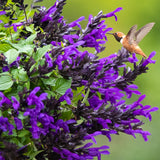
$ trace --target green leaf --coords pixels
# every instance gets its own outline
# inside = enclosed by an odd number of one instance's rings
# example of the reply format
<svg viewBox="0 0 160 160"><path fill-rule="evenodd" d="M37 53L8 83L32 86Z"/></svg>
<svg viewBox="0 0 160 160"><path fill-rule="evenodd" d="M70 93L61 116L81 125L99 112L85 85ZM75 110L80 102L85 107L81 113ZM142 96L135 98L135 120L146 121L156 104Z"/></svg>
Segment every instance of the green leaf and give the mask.
<svg viewBox="0 0 160 160"><path fill-rule="evenodd" d="M36 151L32 150L27 152L30 159L31 160L37 160L35 159L36 155L37 155L42 152L44 151L42 150Z"/></svg>
<svg viewBox="0 0 160 160"><path fill-rule="evenodd" d="M46 94L47 92L48 95L47 96L50 100L51 96L54 97L57 95L52 91L48 90L44 90Z"/></svg>
<svg viewBox="0 0 160 160"><path fill-rule="evenodd" d="M73 118L73 114L72 110L69 110L65 111L61 113L61 117L60 118L66 121L67 120L71 120L69 119Z"/></svg>
<svg viewBox="0 0 160 160"><path fill-rule="evenodd" d="M15 49L11 49L4 53L4 54L7 58L8 63L10 64L16 60L19 54L17 50Z"/></svg>
<svg viewBox="0 0 160 160"><path fill-rule="evenodd" d="M88 89L86 94L85 95L84 99L83 99L82 103L86 103L88 106L88 101L87 101L90 91L90 89Z"/></svg>
<svg viewBox="0 0 160 160"><path fill-rule="evenodd" d="M6 52L11 49L13 48L10 44L6 43L0 43L0 52Z"/></svg>
<svg viewBox="0 0 160 160"><path fill-rule="evenodd" d="M62 78L58 78L56 82L56 84L54 88L56 92L62 95L64 95L64 93L65 93L67 89L71 87L72 80L71 79L69 80Z"/></svg>
<svg viewBox="0 0 160 160"><path fill-rule="evenodd" d="M84 96L85 94L85 89L84 88L86 87L82 86L81 87L77 87L76 90L72 90L73 94L73 98L72 103L76 106L78 101L83 99L82 93Z"/></svg>
<svg viewBox="0 0 160 160"><path fill-rule="evenodd" d="M17 136L20 137L24 137L30 135L30 132L27 130L21 130Z"/></svg>
<svg viewBox="0 0 160 160"><path fill-rule="evenodd" d="M45 79L43 78L42 80L45 85L55 86L56 84L56 79L53 77L49 77L51 78Z"/></svg>
<svg viewBox="0 0 160 160"><path fill-rule="evenodd" d="M0 74L0 90L4 90L8 89L13 85L13 81L10 74L8 73L10 72L4 72Z"/></svg>
<svg viewBox="0 0 160 160"><path fill-rule="evenodd" d="M6 34L7 33L1 32L0 33L0 37L4 37Z"/></svg>
<svg viewBox="0 0 160 160"><path fill-rule="evenodd" d="M18 52L21 53L25 53L30 56L32 55L34 49L34 45L31 45L27 44L29 45L25 44L27 45L22 45L21 48L18 48Z"/></svg>
<svg viewBox="0 0 160 160"><path fill-rule="evenodd" d="M32 33L33 33L34 30L29 26L25 26L26 30Z"/></svg>
<svg viewBox="0 0 160 160"><path fill-rule="evenodd" d="M37 33L33 34L30 36L25 40L26 44L33 44L33 40L36 38L37 34L35 34Z"/></svg>
<svg viewBox="0 0 160 160"><path fill-rule="evenodd" d="M22 48L22 44L17 44L9 42L8 42L12 47L13 48L19 50Z"/></svg>
<svg viewBox="0 0 160 160"><path fill-rule="evenodd" d="M19 82L24 82L28 81L28 79L27 72L22 68L18 69L13 69L11 72L15 80L18 82L21 81Z"/></svg>
<svg viewBox="0 0 160 160"><path fill-rule="evenodd" d="M51 45L46 45L48 46L44 46L43 48L38 48L37 52L35 53L33 57L36 62L38 62L46 53L48 51L51 49Z"/></svg>

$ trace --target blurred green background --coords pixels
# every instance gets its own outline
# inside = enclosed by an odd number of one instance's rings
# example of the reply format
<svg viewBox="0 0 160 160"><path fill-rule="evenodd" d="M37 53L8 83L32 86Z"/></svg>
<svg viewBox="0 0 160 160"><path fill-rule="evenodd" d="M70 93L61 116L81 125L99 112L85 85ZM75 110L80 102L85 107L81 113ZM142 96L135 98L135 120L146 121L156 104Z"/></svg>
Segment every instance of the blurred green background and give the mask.
<svg viewBox="0 0 160 160"><path fill-rule="evenodd" d="M123 0L109 0L111 1L103 0L67 0L67 3L64 8L63 14L66 20L70 22L77 19L82 16L86 16L86 22L81 26L85 27L88 17L91 13L95 17L99 11L102 10L104 14L110 12L114 10L118 7L123 7L123 10L117 13L118 19L116 23L113 17L106 19L106 23L108 26L113 28L113 31L120 31L126 34L133 25L137 24L139 28L150 22L155 22L156 24L148 35L140 42L140 46L146 55L149 55L152 51L156 51L156 56L153 58L156 60L156 64L151 64L149 67L148 73L143 75L139 76L135 83L139 88L142 94L146 94L146 98L143 102L143 104L147 104L153 107L155 106L159 107L160 105L160 47L160 18L159 14L160 10L160 0L135 0L131 1ZM108 156L103 156L102 160L159 160L160 158L159 154L160 146L160 111L152 113L152 123L144 119L145 124L142 129L149 131L151 135L148 142L144 142L143 138L138 135L136 139L130 136L122 134L118 136L114 135L111 142L108 142L106 138L102 137L97 138L99 145L109 145L110 149L109 150L111 154ZM108 41L106 45L106 50L100 56L109 56L107 55L117 52L121 48L121 44L116 41L112 36L108 36ZM55 0L44 0L41 4L46 6L47 8L54 4ZM32 0L26 0L26 3L30 3ZM135 100L139 97L133 96L134 100ZM143 57L137 56L139 60Z"/></svg>

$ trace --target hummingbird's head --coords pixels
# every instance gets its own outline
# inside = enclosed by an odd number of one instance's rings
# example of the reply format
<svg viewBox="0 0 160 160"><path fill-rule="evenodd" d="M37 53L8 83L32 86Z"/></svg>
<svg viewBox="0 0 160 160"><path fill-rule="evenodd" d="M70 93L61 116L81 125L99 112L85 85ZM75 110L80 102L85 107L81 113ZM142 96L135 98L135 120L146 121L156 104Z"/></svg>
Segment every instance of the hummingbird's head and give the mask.
<svg viewBox="0 0 160 160"><path fill-rule="evenodd" d="M113 33L109 33L107 34L112 34L118 42L122 42L121 41L125 36L125 34L121 32L117 32Z"/></svg>

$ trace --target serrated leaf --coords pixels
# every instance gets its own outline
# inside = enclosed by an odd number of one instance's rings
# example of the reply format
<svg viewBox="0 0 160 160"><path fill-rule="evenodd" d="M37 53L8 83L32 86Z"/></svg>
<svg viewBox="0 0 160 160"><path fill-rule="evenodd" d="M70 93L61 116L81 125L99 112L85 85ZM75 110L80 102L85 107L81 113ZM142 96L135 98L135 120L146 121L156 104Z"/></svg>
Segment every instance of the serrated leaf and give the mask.
<svg viewBox="0 0 160 160"><path fill-rule="evenodd" d="M55 86L56 84L56 79L52 77L51 77L47 79L42 79L43 83L46 85Z"/></svg>
<svg viewBox="0 0 160 160"><path fill-rule="evenodd" d="M63 95L65 94L66 90L70 88L71 86L72 80L71 79L69 80L61 78L57 79L55 87L55 91L60 94Z"/></svg>
<svg viewBox="0 0 160 160"><path fill-rule="evenodd" d="M12 46L10 44L6 43L1 43L0 46L0 52L6 52L11 49L12 49Z"/></svg>
<svg viewBox="0 0 160 160"><path fill-rule="evenodd" d="M32 34L32 35L28 37L25 41L26 41L26 44L33 44L33 40L36 38L37 34Z"/></svg>
<svg viewBox="0 0 160 160"><path fill-rule="evenodd" d="M13 85L13 81L9 73L10 72L3 72L5 73L1 73L0 76L0 90L4 90L8 89Z"/></svg>
<svg viewBox="0 0 160 160"><path fill-rule="evenodd" d="M34 45L31 45L27 44L29 45L24 45L20 48L18 50L19 53L25 53L30 56L32 55L34 49Z"/></svg>
<svg viewBox="0 0 160 160"><path fill-rule="evenodd" d="M16 60L19 54L17 50L15 49L11 49L4 53L4 54L7 58L8 64L10 64Z"/></svg>
<svg viewBox="0 0 160 160"><path fill-rule="evenodd" d="M9 44L14 48L18 50L20 50L22 46L22 44L15 44L10 42Z"/></svg>
<svg viewBox="0 0 160 160"><path fill-rule="evenodd" d="M32 33L33 33L33 29L29 26L25 26L26 30Z"/></svg>
<svg viewBox="0 0 160 160"><path fill-rule="evenodd" d="M22 82L26 82L28 79L27 72L22 68L20 69L15 69L11 71L13 72L11 72L14 78L17 82L21 81Z"/></svg>

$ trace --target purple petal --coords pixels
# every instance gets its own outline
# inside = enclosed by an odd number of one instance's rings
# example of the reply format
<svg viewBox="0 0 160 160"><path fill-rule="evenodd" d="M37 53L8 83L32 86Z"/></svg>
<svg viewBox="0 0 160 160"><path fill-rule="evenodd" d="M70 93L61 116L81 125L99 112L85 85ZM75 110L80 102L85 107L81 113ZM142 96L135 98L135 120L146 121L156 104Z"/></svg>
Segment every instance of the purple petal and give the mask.
<svg viewBox="0 0 160 160"><path fill-rule="evenodd" d="M106 18L114 16L115 17L115 21L117 21L117 15L116 17L115 13L120 11L121 10L123 9L120 7L115 10L107 14L106 13Z"/></svg>
<svg viewBox="0 0 160 160"><path fill-rule="evenodd" d="M18 110L18 109L20 106L20 104L18 100L13 96L11 98L13 102L12 104L14 109L17 110Z"/></svg>
<svg viewBox="0 0 160 160"><path fill-rule="evenodd" d="M23 129L23 126L21 120L19 118L15 117L14 120L17 127L17 130L19 130Z"/></svg>
<svg viewBox="0 0 160 160"><path fill-rule="evenodd" d="M4 11L0 11L0 15L3 15L7 13Z"/></svg>

